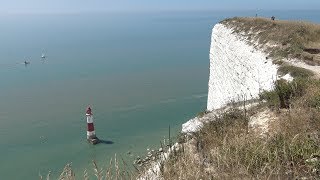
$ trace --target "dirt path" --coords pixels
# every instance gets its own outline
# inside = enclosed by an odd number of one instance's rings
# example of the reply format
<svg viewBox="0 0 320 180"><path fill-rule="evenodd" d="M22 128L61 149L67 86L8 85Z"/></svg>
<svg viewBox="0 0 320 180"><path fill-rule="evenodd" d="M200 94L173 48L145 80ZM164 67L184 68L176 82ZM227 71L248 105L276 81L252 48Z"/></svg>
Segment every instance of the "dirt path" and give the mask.
<svg viewBox="0 0 320 180"><path fill-rule="evenodd" d="M268 109L264 109L263 111L257 113L250 117L249 124L249 129L253 131L256 135L261 136L263 137L269 133L270 125L270 124L278 119L276 115Z"/></svg>

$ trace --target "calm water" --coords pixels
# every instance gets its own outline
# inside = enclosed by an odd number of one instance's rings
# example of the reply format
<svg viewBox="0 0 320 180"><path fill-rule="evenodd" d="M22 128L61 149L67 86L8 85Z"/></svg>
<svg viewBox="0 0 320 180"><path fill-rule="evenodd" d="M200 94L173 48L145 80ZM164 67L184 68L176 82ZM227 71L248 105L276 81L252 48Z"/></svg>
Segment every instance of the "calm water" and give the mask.
<svg viewBox="0 0 320 180"><path fill-rule="evenodd" d="M181 129L181 124L206 108L210 38L212 25L227 17L248 15L255 15L255 12L204 12L174 13L135 14L88 14L66 15L0 15L0 153L0 179L37 179L39 172L46 174L50 169L55 177L66 164L71 162L78 175L82 175L83 170L91 168L91 160L96 160L100 166L108 165L109 160L115 153L128 161L133 160L126 152L131 151L134 156L144 154L147 148L159 147L159 141L168 136L168 125L172 127L173 134L177 134ZM100 139L114 142L111 144L89 145L86 141L86 130L85 109L88 104L92 105L97 135ZM320 13L313 11L295 11L281 12L258 12L261 15L281 17L287 19L302 19L319 22ZM40 56L43 51L47 54L46 61L42 62ZM32 63L26 67L21 63L28 60Z"/></svg>

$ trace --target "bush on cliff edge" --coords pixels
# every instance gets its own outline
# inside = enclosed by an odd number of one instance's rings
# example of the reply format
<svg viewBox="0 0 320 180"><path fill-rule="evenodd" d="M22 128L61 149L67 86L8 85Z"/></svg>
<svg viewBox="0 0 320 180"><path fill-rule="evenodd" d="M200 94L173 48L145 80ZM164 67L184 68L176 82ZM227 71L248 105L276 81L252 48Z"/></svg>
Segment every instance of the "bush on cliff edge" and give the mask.
<svg viewBox="0 0 320 180"><path fill-rule="evenodd" d="M231 179L235 178L246 179L298 179L302 178L315 179L320 177L320 112L319 108L320 92L320 81L311 79L299 79L290 83L278 82L274 91L265 93L267 106L271 104L279 108L274 112L278 115L279 120L271 126L271 133L261 138L254 135L248 131L248 119L243 115L244 113L238 110L231 110L220 117L206 124L203 129L194 136L193 141L195 141L193 151L180 150L176 157L171 159L164 165L163 172L164 179Z"/></svg>

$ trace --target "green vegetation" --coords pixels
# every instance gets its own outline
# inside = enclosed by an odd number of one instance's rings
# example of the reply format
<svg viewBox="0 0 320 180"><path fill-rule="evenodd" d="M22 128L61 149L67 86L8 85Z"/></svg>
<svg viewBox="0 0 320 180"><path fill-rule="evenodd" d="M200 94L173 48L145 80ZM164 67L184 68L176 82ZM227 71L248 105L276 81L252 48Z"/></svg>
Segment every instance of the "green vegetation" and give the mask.
<svg viewBox="0 0 320 180"><path fill-rule="evenodd" d="M272 108L273 110L281 108L289 108L293 99L299 97L301 97L305 92L306 81L303 79L295 79L295 80L291 82L287 82L284 80L278 80L275 84L275 90L273 91L266 91L261 93L260 95L260 99L262 100L266 100L269 108Z"/></svg>
<svg viewBox="0 0 320 180"><path fill-rule="evenodd" d="M307 82L309 82L311 77L315 74L309 70L303 68L287 65L283 65L279 67L278 72L281 75L289 74L293 77L295 78L292 82L288 82L284 80L278 80L275 84L275 90L273 91L266 91L261 93L260 96L260 100L266 100L267 106L273 110L277 110L281 108L289 108L291 104L291 101L295 98L300 97L304 94L306 90Z"/></svg>
<svg viewBox="0 0 320 180"><path fill-rule="evenodd" d="M320 53L311 53L306 49L320 49L320 25L313 24L304 22L284 21L280 20L273 21L269 19L261 18L243 18L238 17L234 18L227 19L221 22L226 25L233 28L234 32L238 33L243 32L244 35L247 36L248 40L254 40L262 46L259 48L264 48L269 55L275 59L290 58L297 58L302 59L306 62L313 65L320 65L320 60L318 54Z"/></svg>
<svg viewBox="0 0 320 180"><path fill-rule="evenodd" d="M225 25L233 27L235 33L245 32L248 39L257 41L273 59L274 63L280 65L278 72L282 75L289 74L295 78L291 83L283 80L278 80L273 91L265 91L260 94L260 104L256 107L246 110L240 110L235 106L219 116L215 116L198 132L191 135L179 135L177 139L181 146L178 150L170 154L170 158L160 167L162 179L267 179L320 179L320 80L314 79L311 71L301 68L288 65L281 60L285 58L301 58L311 64L320 64L316 54L305 49L320 49L320 26L302 22L276 21L260 18L233 18L222 21ZM128 171L128 165L123 162L120 169L119 163L115 158L114 162L110 161L108 168L102 169L93 162L93 174L99 179L133 179L145 172L144 167L134 172ZM276 121L269 122L269 132L263 135L255 133L249 123L251 116L260 112L266 112L275 116ZM75 176L70 165L66 165L59 179L75 180ZM196 115L200 118L210 112L204 111ZM83 179L90 179L86 170L83 175Z"/></svg>
<svg viewBox="0 0 320 180"><path fill-rule="evenodd" d="M311 52L307 49L320 49L320 26L302 22L276 21L260 18L233 18L222 21L222 23L233 28L234 32L244 34L251 43L258 42L258 48L262 48L272 57L274 62L280 66L278 72L282 75L289 74L295 78L291 83L283 80L278 80L273 91L265 91L260 94L260 105L248 110L240 110L236 108L232 108L220 116L212 118L199 132L187 137L179 151L172 154L167 162L161 167L161 172L164 179L316 179L320 178L320 80L312 79L314 74L310 71L305 69L288 65L282 60L286 58L299 58L310 64L320 64L320 60L317 60L317 53ZM254 130L249 124L252 115L263 112L276 119L268 124L268 133L263 135L255 134ZM204 117L206 112L200 112L197 117Z"/></svg>
<svg viewBox="0 0 320 180"><path fill-rule="evenodd" d="M301 78L289 83L282 81L278 81L274 91L266 92L262 93L261 98L267 101L256 108L248 111L249 115L260 112L268 106L272 112L277 115L279 121L273 122L270 133L264 137L260 137L251 133L249 129L248 120L240 109L232 109L225 113L221 116L206 124L202 130L194 135L192 140L195 141L192 152L183 147L174 158L170 158L168 162L164 165L163 172L164 179L270 179L302 179L300 178L315 179L320 178L320 109L320 81L308 78Z"/></svg>
<svg viewBox="0 0 320 180"><path fill-rule="evenodd" d="M302 68L294 66L287 65L283 65L279 67L278 72L280 75L284 75L289 73L292 77L297 78L305 78L313 76L315 74L312 71Z"/></svg>

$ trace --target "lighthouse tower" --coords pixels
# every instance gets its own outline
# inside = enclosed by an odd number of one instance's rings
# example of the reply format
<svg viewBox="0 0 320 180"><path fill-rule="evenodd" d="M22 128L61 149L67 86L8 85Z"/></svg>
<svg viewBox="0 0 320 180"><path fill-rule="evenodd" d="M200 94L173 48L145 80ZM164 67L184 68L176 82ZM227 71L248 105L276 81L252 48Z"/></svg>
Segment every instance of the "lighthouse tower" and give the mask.
<svg viewBox="0 0 320 180"><path fill-rule="evenodd" d="M94 128L93 120L93 116L92 111L90 107L88 107L86 111L87 127L87 138L88 142L92 143L90 144L95 144L99 143L99 139L96 136Z"/></svg>

